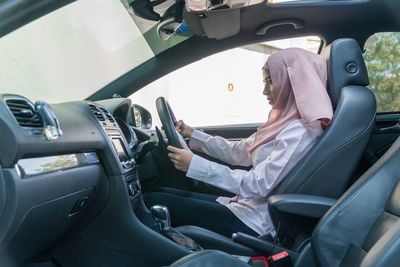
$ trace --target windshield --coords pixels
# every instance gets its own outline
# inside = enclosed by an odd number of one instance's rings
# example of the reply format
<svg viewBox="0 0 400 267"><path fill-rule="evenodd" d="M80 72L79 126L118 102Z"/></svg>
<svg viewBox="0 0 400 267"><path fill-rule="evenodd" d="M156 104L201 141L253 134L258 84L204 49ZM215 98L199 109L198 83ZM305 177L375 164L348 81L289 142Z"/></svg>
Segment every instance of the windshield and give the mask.
<svg viewBox="0 0 400 267"><path fill-rule="evenodd" d="M33 101L44 100L53 103L83 99L87 97L127 72L151 58L161 51L166 49L187 38L187 36L170 38L165 42L160 42L160 38L156 39L154 35L158 22L147 22L136 17L125 0L84 0L75 2L43 17L5 36L0 39L0 93L19 94L28 97ZM164 43L162 47L158 43Z"/></svg>

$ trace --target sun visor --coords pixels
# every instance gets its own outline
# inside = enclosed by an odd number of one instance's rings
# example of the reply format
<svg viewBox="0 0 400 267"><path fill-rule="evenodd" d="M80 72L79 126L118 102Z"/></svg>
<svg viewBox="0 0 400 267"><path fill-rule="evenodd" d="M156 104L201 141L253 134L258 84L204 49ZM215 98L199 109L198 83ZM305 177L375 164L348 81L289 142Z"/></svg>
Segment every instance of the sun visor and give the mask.
<svg viewBox="0 0 400 267"><path fill-rule="evenodd" d="M185 0L185 7L183 14L184 19L189 25L192 32L198 36L202 36L210 38L222 39L236 35L240 31L241 19L241 8L250 5L261 3L264 0L218 0L220 1L212 0Z"/></svg>
<svg viewBox="0 0 400 267"><path fill-rule="evenodd" d="M205 34L208 38L223 39L232 36L236 35L240 30L240 8L235 8L237 9L232 9L222 10L210 12L205 16L200 18L200 22Z"/></svg>

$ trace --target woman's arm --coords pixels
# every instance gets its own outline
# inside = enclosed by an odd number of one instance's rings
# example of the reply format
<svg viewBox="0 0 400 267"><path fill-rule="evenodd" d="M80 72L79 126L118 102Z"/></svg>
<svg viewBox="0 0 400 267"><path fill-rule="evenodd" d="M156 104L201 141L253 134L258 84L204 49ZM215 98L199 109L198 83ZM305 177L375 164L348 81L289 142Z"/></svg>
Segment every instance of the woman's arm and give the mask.
<svg viewBox="0 0 400 267"><path fill-rule="evenodd" d="M212 136L198 130L194 130L191 136L189 146L193 149L204 153L208 155L232 165L246 166L250 166L252 164L251 159L247 152L245 150L251 143L253 139L252 137L238 141L230 141L218 136Z"/></svg>
<svg viewBox="0 0 400 267"><path fill-rule="evenodd" d="M237 170L233 170L223 165L213 162L207 160L198 156L194 155L190 163L188 171L186 175L191 178L202 181L220 188L246 198L251 198L266 197L276 186L284 176L301 158L312 145L315 141L316 137L301 123L296 123L279 134L275 140L273 149L269 156L258 164L251 171Z"/></svg>

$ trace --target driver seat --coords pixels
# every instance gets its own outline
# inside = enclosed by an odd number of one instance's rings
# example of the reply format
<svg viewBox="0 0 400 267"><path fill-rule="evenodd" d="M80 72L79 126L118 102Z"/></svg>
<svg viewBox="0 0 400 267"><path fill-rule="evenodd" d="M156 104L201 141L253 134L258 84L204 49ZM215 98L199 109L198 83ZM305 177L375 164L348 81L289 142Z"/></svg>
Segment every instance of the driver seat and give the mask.
<svg viewBox="0 0 400 267"><path fill-rule="evenodd" d="M353 39L346 38L337 40L323 49L321 55L327 60L328 80L327 90L331 100L334 111L334 115L331 123L313 147L287 175L276 189L274 194L301 194L318 196L337 199L350 185L352 180L352 175L365 149L374 127L376 111L376 102L375 97L371 90L366 87L369 83L368 72L358 43ZM179 226L177 230L197 241L202 247L220 249L227 246L227 242L222 242L221 236L203 228L192 226Z"/></svg>
<svg viewBox="0 0 400 267"><path fill-rule="evenodd" d="M358 43L353 39L338 39L323 49L321 55L327 60L328 80L327 90L334 110L334 114L331 125L327 128L319 140L282 181L274 193L279 194L302 194L319 196L331 198L337 198L350 186L354 170L362 156L374 127L376 111L376 102L374 94L366 87L369 83L368 72Z"/></svg>

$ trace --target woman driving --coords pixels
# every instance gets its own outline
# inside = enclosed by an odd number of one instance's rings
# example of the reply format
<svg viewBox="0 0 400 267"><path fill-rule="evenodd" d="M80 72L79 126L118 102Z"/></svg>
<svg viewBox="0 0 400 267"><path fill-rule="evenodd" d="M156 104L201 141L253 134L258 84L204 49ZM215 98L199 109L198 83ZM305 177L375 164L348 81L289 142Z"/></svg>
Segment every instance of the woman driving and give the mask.
<svg viewBox="0 0 400 267"><path fill-rule="evenodd" d="M191 127L180 121L176 124L176 129L185 137L190 139L189 145L190 149L186 146L182 149L168 145L169 156L176 169L186 172L187 177L198 180L235 194L235 197L215 197L196 194L190 196L167 194L150 201L156 201L160 204L166 204L171 210L173 224L194 224L230 237L233 232L240 231L255 235L261 235L274 234L275 230L268 212L267 197L272 194L274 189L285 177L288 172L293 168L312 146L331 120L333 111L329 97L326 91L327 72L325 60L319 55L297 48L290 48L276 52L270 56L262 69L263 73L264 87L263 93L272 107L267 122L258 128L256 132L248 138L240 141L230 141L217 136L212 136ZM211 161L192 153L191 149L201 152L231 165L244 166L251 166L251 170L232 169L224 165ZM173 206L178 202L185 202L190 209L175 211ZM185 220L190 217L190 222Z"/></svg>

